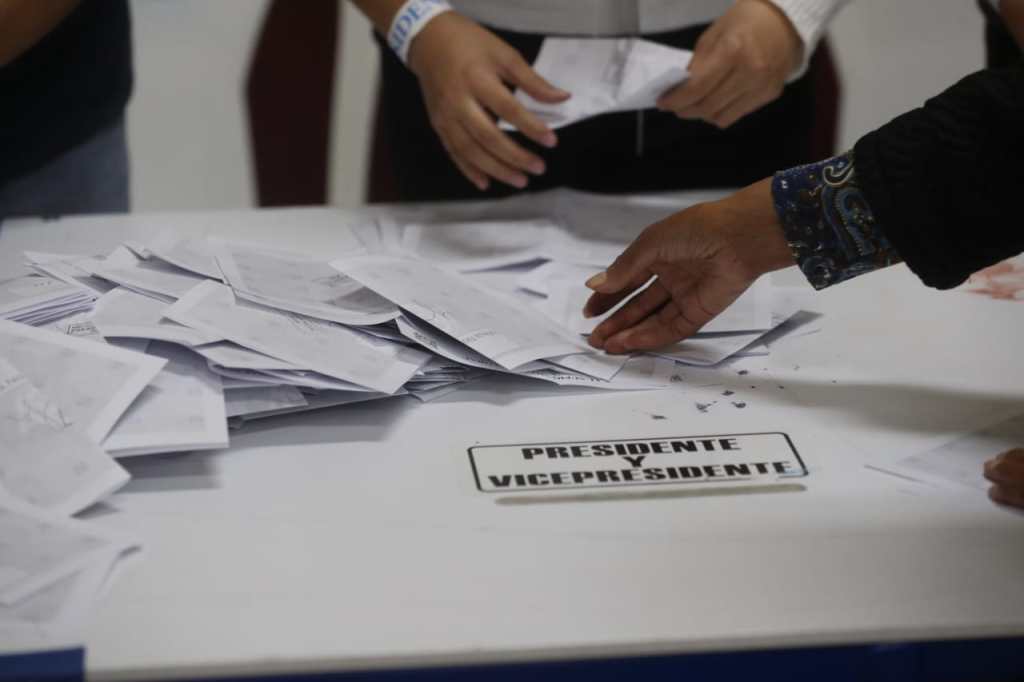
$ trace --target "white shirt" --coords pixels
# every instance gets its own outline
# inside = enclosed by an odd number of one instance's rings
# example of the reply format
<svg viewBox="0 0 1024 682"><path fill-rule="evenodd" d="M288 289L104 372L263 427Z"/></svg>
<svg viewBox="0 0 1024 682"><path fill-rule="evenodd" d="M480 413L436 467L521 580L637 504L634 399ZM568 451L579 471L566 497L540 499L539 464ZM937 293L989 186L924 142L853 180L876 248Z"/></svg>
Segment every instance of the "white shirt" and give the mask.
<svg viewBox="0 0 1024 682"><path fill-rule="evenodd" d="M669 31L713 21L733 4L733 0L448 0L459 12L479 22L496 28L527 33L550 35L576 35L601 36L647 34ZM849 0L770 0L789 18L804 44L804 63L797 71L802 74L828 23Z"/></svg>

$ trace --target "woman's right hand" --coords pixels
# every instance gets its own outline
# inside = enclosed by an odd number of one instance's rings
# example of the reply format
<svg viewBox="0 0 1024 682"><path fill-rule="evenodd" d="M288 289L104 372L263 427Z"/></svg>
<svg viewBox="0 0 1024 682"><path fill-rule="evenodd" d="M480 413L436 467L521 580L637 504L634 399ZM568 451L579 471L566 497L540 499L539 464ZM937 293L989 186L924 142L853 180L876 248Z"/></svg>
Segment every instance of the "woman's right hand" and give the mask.
<svg viewBox="0 0 1024 682"><path fill-rule="evenodd" d="M466 178L482 191L488 189L491 178L521 189L528 184L528 174L541 175L546 171L544 161L515 142L497 126L496 117L507 121L526 136L545 147L554 147L557 143L555 133L516 100L510 88L518 87L539 102L554 103L565 101L571 94L550 84L536 73L517 51L491 32L469 19L454 12L446 12L432 19L411 42L408 59L409 67L418 76L431 123L452 160Z"/></svg>

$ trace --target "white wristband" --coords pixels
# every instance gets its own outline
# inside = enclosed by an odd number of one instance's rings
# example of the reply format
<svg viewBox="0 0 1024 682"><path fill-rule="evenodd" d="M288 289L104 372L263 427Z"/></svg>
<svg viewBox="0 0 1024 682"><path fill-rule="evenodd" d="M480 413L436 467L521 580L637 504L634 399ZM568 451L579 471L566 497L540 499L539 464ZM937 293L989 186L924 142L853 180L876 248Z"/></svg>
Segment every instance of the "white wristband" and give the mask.
<svg viewBox="0 0 1024 682"><path fill-rule="evenodd" d="M414 37L436 16L453 9L446 0L407 0L395 15L388 33L388 44L403 63L407 63L409 47Z"/></svg>

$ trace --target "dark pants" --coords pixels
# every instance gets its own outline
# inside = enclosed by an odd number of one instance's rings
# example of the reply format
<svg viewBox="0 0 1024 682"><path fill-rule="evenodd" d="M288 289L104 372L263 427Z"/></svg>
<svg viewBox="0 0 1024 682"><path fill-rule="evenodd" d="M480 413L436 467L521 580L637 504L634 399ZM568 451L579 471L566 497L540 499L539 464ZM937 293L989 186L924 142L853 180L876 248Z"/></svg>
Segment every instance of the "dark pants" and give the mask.
<svg viewBox="0 0 1024 682"><path fill-rule="evenodd" d="M813 161L812 142L816 95L807 76L787 86L782 97L724 131L704 122L679 120L672 114L652 110L602 115L558 130L559 146L552 150L544 149L514 132L516 140L545 159L548 169L546 175L530 178L529 192L562 186L601 193L617 193L742 186L770 175L776 170ZM382 83L378 125L382 138L375 163L383 165L391 176L398 201L417 201L508 196L520 191L493 181L488 191L481 193L466 180L449 159L428 120L417 78L380 41L382 59ZM537 55L544 36L495 31L532 63ZM692 49L704 26L644 37L674 47ZM373 173L380 178L380 167Z"/></svg>
<svg viewBox="0 0 1024 682"><path fill-rule="evenodd" d="M75 214L128 212L130 203L130 172L124 115L109 125L34 171L0 186L0 223L6 218L29 216L52 217Z"/></svg>

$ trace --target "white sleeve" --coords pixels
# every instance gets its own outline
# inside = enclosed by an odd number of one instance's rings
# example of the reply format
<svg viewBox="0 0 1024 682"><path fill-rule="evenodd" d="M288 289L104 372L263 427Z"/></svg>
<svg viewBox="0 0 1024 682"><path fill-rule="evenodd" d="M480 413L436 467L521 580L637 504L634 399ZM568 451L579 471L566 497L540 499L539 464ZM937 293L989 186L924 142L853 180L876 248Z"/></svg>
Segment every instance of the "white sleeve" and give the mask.
<svg viewBox="0 0 1024 682"><path fill-rule="evenodd" d="M803 59L797 70L790 76L790 81L797 79L805 73L810 59L829 23L834 17L850 0L769 0L785 14L795 28L803 43Z"/></svg>

